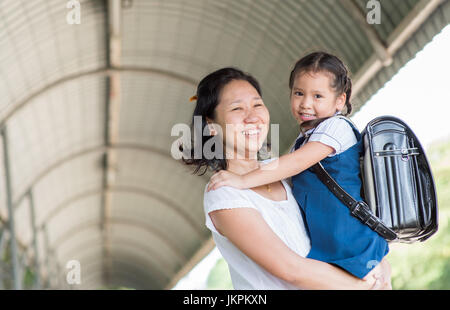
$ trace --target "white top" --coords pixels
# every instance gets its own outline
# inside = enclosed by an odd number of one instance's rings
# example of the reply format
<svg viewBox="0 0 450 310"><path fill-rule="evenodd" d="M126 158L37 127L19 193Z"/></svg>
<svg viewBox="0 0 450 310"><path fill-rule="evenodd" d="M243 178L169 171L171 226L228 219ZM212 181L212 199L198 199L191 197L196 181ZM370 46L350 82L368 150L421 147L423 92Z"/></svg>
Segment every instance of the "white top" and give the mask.
<svg viewBox="0 0 450 310"><path fill-rule="evenodd" d="M335 152L327 156L331 157L343 152L352 146L357 143L356 137L350 125L347 121L340 117L332 117L320 123L316 128L309 129L305 134L307 135L311 135L308 141L317 141L329 146L333 148ZM303 133L300 133L296 140L302 136L303 136ZM291 149L292 153L294 150L294 145ZM307 142L305 141L302 145Z"/></svg>
<svg viewBox="0 0 450 310"><path fill-rule="evenodd" d="M298 289L298 288L273 275L261 267L243 253L230 241L216 230L208 212L222 209L243 208L252 208L260 212L265 221L278 236L289 248L304 258L310 252L310 241L305 228L298 204L292 194L291 189L283 179L282 183L287 193L287 200L279 201L274 201L264 197L250 189L241 190L227 186L221 187L214 191L206 192L205 186L204 201L204 209L206 221L206 225L212 232L213 238L217 247L228 264L230 274L234 289L257 290L273 290Z"/></svg>

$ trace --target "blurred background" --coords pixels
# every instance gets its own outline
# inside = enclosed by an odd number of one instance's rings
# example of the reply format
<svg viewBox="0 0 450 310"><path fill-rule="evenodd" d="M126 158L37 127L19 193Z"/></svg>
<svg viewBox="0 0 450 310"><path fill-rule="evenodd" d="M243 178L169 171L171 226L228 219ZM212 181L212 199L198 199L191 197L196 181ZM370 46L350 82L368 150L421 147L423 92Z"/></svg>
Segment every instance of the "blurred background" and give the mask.
<svg viewBox="0 0 450 310"><path fill-rule="evenodd" d="M280 124L280 151L284 154L297 135L297 126L290 114L288 80L290 70L297 59L314 50L324 50L340 56L352 72L354 110L352 118L361 130L374 117L388 114L400 117L410 125L426 148L435 178L439 201L439 232L423 244L392 245L388 259L392 264L394 289L450 289L450 242L449 238L450 186L450 127L448 123L450 108L449 76L450 72L450 0L85 0L0 0L0 289L232 289L227 266L214 245L210 231L204 226L203 191L209 175L198 177L171 156L172 143L178 138L171 133L175 124L189 124L194 106L189 100L202 76L224 66L236 66L254 75L259 81L274 124Z"/></svg>

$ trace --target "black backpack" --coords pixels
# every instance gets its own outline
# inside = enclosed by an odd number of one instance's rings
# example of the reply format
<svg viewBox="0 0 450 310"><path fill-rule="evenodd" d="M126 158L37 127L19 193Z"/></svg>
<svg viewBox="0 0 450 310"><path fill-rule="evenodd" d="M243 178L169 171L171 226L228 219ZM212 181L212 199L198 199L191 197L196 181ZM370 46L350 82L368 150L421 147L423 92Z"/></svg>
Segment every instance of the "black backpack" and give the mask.
<svg viewBox="0 0 450 310"><path fill-rule="evenodd" d="M436 191L431 169L423 149L416 136L406 123L394 116L381 116L370 121L362 133L364 149L361 159L361 174L363 182L363 189L362 196L365 201L357 201L347 194L325 170L320 162L314 165L312 169L318 177L350 210L352 214L388 241L393 241L407 243L426 240L438 230L438 212Z"/></svg>

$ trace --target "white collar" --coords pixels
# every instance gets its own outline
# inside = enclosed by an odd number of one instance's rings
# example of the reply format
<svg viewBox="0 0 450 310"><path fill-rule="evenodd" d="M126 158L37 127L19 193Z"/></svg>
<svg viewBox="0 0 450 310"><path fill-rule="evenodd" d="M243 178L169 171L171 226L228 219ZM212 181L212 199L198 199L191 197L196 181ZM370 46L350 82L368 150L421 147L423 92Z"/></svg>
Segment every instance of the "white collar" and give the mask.
<svg viewBox="0 0 450 310"><path fill-rule="evenodd" d="M309 129L305 132L306 137L307 136L308 136L313 132L316 127L313 128ZM341 111L337 111L332 117L333 117L337 115L342 115L342 112ZM296 140L301 137L303 136L303 134L301 131L300 133L296 139Z"/></svg>

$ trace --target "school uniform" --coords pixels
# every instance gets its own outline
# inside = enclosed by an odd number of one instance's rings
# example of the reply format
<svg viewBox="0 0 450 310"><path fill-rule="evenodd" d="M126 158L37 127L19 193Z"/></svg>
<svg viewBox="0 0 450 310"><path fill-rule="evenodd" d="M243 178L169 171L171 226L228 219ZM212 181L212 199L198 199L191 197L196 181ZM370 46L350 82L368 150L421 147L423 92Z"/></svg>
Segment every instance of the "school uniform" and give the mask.
<svg viewBox="0 0 450 310"><path fill-rule="evenodd" d="M348 208L322 183L310 168L292 178L292 191L301 209L311 241L311 250L306 257L337 265L359 278L363 278L368 273L377 265L389 251L387 241L356 218L352 216ZM362 183L360 173L359 157L363 150L361 135L354 125L347 119L339 117L332 117L320 123L317 127L299 135L293 149L297 149L307 141L319 141L332 147L336 151L321 161L324 168L337 182L343 189L357 200L362 200L361 195Z"/></svg>

